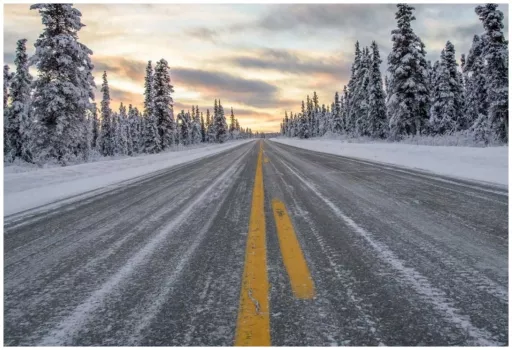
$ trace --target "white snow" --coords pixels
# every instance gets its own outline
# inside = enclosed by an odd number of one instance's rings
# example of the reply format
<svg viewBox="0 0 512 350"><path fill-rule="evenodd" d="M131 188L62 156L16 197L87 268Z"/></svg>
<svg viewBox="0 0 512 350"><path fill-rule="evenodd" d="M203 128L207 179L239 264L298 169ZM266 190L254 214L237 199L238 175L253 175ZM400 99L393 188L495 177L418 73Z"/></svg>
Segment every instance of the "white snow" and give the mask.
<svg viewBox="0 0 512 350"><path fill-rule="evenodd" d="M30 168L25 172L21 172L18 166L4 166L4 217L70 197L77 196L86 192L97 190L177 165L221 152L250 141L251 140L240 140L221 144L209 145L204 147L174 152L169 152L152 155L144 155L114 160L109 160L63 167L47 168Z"/></svg>
<svg viewBox="0 0 512 350"><path fill-rule="evenodd" d="M318 139L303 140L294 138L274 138L270 140L280 143L315 151L385 163L432 172L437 174L504 185L508 186L508 146L491 147L430 146L395 143L351 143L338 140Z"/></svg>

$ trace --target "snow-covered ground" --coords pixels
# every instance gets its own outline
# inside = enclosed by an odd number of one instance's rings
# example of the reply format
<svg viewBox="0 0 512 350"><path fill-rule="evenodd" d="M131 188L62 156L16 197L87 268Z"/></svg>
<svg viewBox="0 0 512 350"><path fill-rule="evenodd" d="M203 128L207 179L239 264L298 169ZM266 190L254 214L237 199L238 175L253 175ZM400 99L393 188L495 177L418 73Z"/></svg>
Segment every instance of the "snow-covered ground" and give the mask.
<svg viewBox="0 0 512 350"><path fill-rule="evenodd" d="M494 183L508 186L508 146L492 147L476 147L432 146L397 143L353 143L324 139L312 139L304 140L278 137L270 140L285 144L310 150L350 157L358 158L428 171L438 174L473 180Z"/></svg>
<svg viewBox="0 0 512 350"><path fill-rule="evenodd" d="M241 140L220 144L210 145L203 147L173 152L168 152L152 155L144 155L113 160L107 160L64 167L42 168L13 165L4 166L4 216L15 214L70 197L97 190L177 165L221 152L251 141L252 140Z"/></svg>

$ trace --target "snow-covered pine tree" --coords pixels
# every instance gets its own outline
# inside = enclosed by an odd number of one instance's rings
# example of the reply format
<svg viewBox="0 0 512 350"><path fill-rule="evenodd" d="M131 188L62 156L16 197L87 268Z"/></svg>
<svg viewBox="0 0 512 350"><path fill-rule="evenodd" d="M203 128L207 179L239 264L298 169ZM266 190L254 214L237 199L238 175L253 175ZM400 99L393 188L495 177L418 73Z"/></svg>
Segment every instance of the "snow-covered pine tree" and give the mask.
<svg viewBox="0 0 512 350"><path fill-rule="evenodd" d="M215 120L215 116L217 109L216 103L215 102L214 111L214 115L210 116L210 113L208 108L207 111L207 122L208 120L207 132L208 142L211 143L215 143L216 141L216 132L214 120Z"/></svg>
<svg viewBox="0 0 512 350"><path fill-rule="evenodd" d="M289 127L288 131L289 135L287 136L291 137L295 137L296 136L295 129L296 122L295 117L292 111L290 111L289 123Z"/></svg>
<svg viewBox="0 0 512 350"><path fill-rule="evenodd" d="M198 106L196 106L193 113L192 134L192 143L195 144L199 144L201 141L202 136L201 133L201 124Z"/></svg>
<svg viewBox="0 0 512 350"><path fill-rule="evenodd" d="M325 104L322 104L321 110L320 113L320 117L319 132L320 136L322 136L330 129L329 125L329 121L327 117L326 109Z"/></svg>
<svg viewBox="0 0 512 350"><path fill-rule="evenodd" d="M456 124L461 126L466 124L463 120L464 104L464 100L462 84L461 78L458 69L458 65L456 61L455 49L453 44L449 41L447 41L445 49L445 55L446 63L450 76L450 89L454 96L455 116L454 116Z"/></svg>
<svg viewBox="0 0 512 350"><path fill-rule="evenodd" d="M302 139L306 138L306 139L310 137L309 128L309 124L306 110L304 102L302 100L301 113L299 116L300 119L298 129L298 136Z"/></svg>
<svg viewBox="0 0 512 350"><path fill-rule="evenodd" d="M465 117L472 133L476 141L487 144L489 140L490 127L489 120L487 115L488 111L487 87L486 82L485 63L483 53L483 41L479 35L474 35L473 42L464 66L464 73L466 76L466 94Z"/></svg>
<svg viewBox="0 0 512 350"><path fill-rule="evenodd" d="M26 39L22 39L17 41L17 46L15 60L16 71L14 76L10 82L10 88L11 104L8 109L8 113L7 124L3 127L7 129L8 145L9 152L6 156L6 160L13 160L17 157L23 157L24 160L31 161L30 154L28 147L30 127L29 113L30 107L30 98L32 78L28 70L28 57L26 51Z"/></svg>
<svg viewBox="0 0 512 350"><path fill-rule="evenodd" d="M429 121L430 101L430 93L431 87L429 84L429 70L428 63L426 59L426 54L425 45L421 39L417 37L419 48L417 61L419 68L420 74L419 72L418 78L422 83L418 84L417 96L418 104L418 117L420 128L420 133L424 131L425 134L428 130Z"/></svg>
<svg viewBox="0 0 512 350"><path fill-rule="evenodd" d="M371 61L368 47L365 47L362 51L358 73L356 76L356 83L354 92L352 96L351 108L350 113L352 114L350 118L355 121L355 135L369 136L368 110L369 108L368 102Z"/></svg>
<svg viewBox="0 0 512 350"><path fill-rule="evenodd" d="M322 109L324 115L327 119L325 124L326 124L325 131L329 130L336 134L342 134L344 129L342 114L341 109L341 102L337 91L334 98L334 108L329 115L328 119L327 114L324 105Z"/></svg>
<svg viewBox="0 0 512 350"><path fill-rule="evenodd" d="M219 99L218 106L218 111L217 116L215 120L216 138L217 142L222 143L226 141L228 137L228 127L225 116L223 107L220 100Z"/></svg>
<svg viewBox="0 0 512 350"><path fill-rule="evenodd" d="M140 130L139 132L140 125L140 121L135 109L133 108L132 104L129 104L128 111L128 115L130 138L131 142L132 152L131 154L135 154L139 153L140 135Z"/></svg>
<svg viewBox="0 0 512 350"><path fill-rule="evenodd" d="M312 137L317 137L319 134L319 116L320 112L318 95L317 95L316 91L314 91L312 100L311 101L311 131Z"/></svg>
<svg viewBox="0 0 512 350"><path fill-rule="evenodd" d="M503 142L508 142L508 41L505 39L503 31L504 26L503 22L504 18L502 11L497 9L498 5L493 3L475 7L475 11L479 18L483 24L485 32L482 36L483 46L482 53L486 63L485 72L489 122L491 126L493 137Z"/></svg>
<svg viewBox="0 0 512 350"><path fill-rule="evenodd" d="M436 66L435 84L432 96L432 103L430 113L430 132L435 135L440 135L453 132L456 127L456 119L455 96L452 89L451 79L448 61L446 57L446 46L441 53L441 58L438 65L436 61L435 68Z"/></svg>
<svg viewBox="0 0 512 350"><path fill-rule="evenodd" d="M353 133L355 130L355 126L356 120L353 118L355 114L351 111L353 104L353 100L358 83L358 77L360 76L359 69L360 71L361 55L360 47L358 41L356 41L355 50L354 61L351 68L351 76L347 87L347 91L346 116L347 116L346 123L346 128L348 133Z"/></svg>
<svg viewBox="0 0 512 350"><path fill-rule="evenodd" d="M95 87L91 72L93 68L90 58L92 51L78 41L78 31L84 26L80 21L81 12L69 4L37 4L30 7L39 11L45 29L35 43L36 51L30 62L39 70L39 75L34 85L32 108L34 124L31 150L34 161L41 164L53 159L64 165L76 158L85 158L86 140L82 132L85 128L87 111L91 109L91 102L94 98L93 88Z"/></svg>
<svg viewBox="0 0 512 350"><path fill-rule="evenodd" d="M118 148L118 153L124 155L128 155L128 130L127 115L126 106L121 102L119 109L118 117L117 122Z"/></svg>
<svg viewBox="0 0 512 350"><path fill-rule="evenodd" d="M309 98L309 94L307 97L306 108L307 122L307 126L309 133L309 137L314 137L313 116L313 103L311 99Z"/></svg>
<svg viewBox="0 0 512 350"><path fill-rule="evenodd" d="M190 113L186 112L182 110L178 117L180 121L180 136L181 144L185 146L189 145L191 142L191 126Z"/></svg>
<svg viewBox="0 0 512 350"><path fill-rule="evenodd" d="M154 79L151 61L149 61L146 70L144 100L144 153L157 153L161 151L161 141L158 129L158 123L155 115L154 96L153 83Z"/></svg>
<svg viewBox="0 0 512 350"><path fill-rule="evenodd" d="M440 134L455 132L459 126L466 126L467 122L463 121L464 117L463 92L455 58L455 50L452 43L448 41L441 55L441 59L437 68L435 84L433 90L434 92L430 114L430 130L435 134Z"/></svg>
<svg viewBox="0 0 512 350"><path fill-rule="evenodd" d="M282 135L284 136L288 136L288 115L286 109L285 112L285 117L283 119L283 124Z"/></svg>
<svg viewBox="0 0 512 350"><path fill-rule="evenodd" d="M373 40L371 47L372 52L369 79L368 115L368 133L371 138L384 138L386 135L387 123L385 97L383 87L382 76L380 70L380 65L382 62L377 43Z"/></svg>
<svg viewBox="0 0 512 350"><path fill-rule="evenodd" d="M414 32L411 26L411 21L415 20L413 13L414 7L407 4L397 4L398 9L396 16L398 28L392 31L393 48L388 57L389 85L388 102L389 130L391 139L399 139L404 135L420 134L428 119L428 92L425 53L422 42Z"/></svg>
<svg viewBox="0 0 512 350"><path fill-rule="evenodd" d="M157 121L158 131L162 149L167 149L174 145L175 126L175 122L172 114L173 102L171 95L174 91L171 83L168 63L164 58L157 62L155 67L153 88L154 90L154 113Z"/></svg>
<svg viewBox="0 0 512 350"><path fill-rule="evenodd" d="M114 153L114 133L112 119L112 111L110 107L110 101L111 101L106 71L104 71L102 79L103 79L101 90L102 95L101 108L101 128L100 147L100 151L103 156L112 156Z"/></svg>

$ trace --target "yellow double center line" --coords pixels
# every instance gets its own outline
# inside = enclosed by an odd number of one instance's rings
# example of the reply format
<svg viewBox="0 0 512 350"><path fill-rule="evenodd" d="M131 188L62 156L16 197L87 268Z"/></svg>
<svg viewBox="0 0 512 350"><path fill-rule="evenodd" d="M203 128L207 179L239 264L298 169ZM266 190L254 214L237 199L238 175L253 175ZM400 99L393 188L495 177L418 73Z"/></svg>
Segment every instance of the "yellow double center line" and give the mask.
<svg viewBox="0 0 512 350"><path fill-rule="evenodd" d="M315 295L315 288L305 259L299 243L296 236L292 223L288 214L284 203L277 199L273 199L272 204L282 256L290 280L293 293L296 298L301 299L312 299Z"/></svg>
<svg viewBox="0 0 512 350"><path fill-rule="evenodd" d="M242 286L238 318L235 343L235 346L270 346L270 325L268 291L269 288L266 264L266 239L264 205L264 195L262 161L262 148L263 146L260 140L260 148L258 156L250 219L248 236L246 248L245 264L242 282Z"/></svg>
<svg viewBox="0 0 512 350"><path fill-rule="evenodd" d="M235 346L271 346L270 331L269 299L268 295L269 287L267 271L266 241L263 174L262 164L263 160L263 144L260 140L260 145L255 178L247 243L238 318L236 331ZM274 198L272 204L279 241L285 267L289 276L294 296L299 299L312 299L315 295L315 288L306 262L284 203ZM266 156L264 162L269 162Z"/></svg>

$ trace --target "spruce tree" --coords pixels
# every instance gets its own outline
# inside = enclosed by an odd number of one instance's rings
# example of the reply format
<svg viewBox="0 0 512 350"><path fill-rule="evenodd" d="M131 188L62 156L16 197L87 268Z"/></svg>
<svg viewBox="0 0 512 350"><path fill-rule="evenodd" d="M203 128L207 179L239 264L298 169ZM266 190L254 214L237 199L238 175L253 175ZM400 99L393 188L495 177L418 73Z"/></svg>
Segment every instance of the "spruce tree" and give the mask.
<svg viewBox="0 0 512 350"><path fill-rule="evenodd" d="M228 137L228 128L224 112L224 110L220 101L220 99L217 106L217 114L215 120L216 141L220 143L222 143L226 141Z"/></svg>
<svg viewBox="0 0 512 350"><path fill-rule="evenodd" d="M319 130L320 136L321 136L325 135L329 130L330 132L330 125L329 118L327 115L325 104L322 104L321 110L320 113L320 119Z"/></svg>
<svg viewBox="0 0 512 350"><path fill-rule="evenodd" d="M26 39L22 39L17 42L16 56L15 59L16 70L15 74L10 82L10 88L11 104L8 110L7 124L3 127L7 129L8 144L9 153L6 158L12 160L17 157L23 157L25 161L30 161L30 152L28 148L30 123L29 117L30 105L30 98L32 78L28 70L28 57L26 51Z"/></svg>
<svg viewBox="0 0 512 350"><path fill-rule="evenodd" d="M309 128L309 124L306 110L305 105L303 100L302 102L301 113L299 116L300 120L298 130L298 136L302 139L306 138L306 139L310 137Z"/></svg>
<svg viewBox="0 0 512 350"><path fill-rule="evenodd" d="M325 131L329 130L336 134L342 134L344 129L343 120L341 109L341 102L337 91L334 98L334 108L328 118L326 111L325 106L322 107L322 115L327 119L324 123L324 127ZM332 117L330 116L332 113Z"/></svg>
<svg viewBox="0 0 512 350"><path fill-rule="evenodd" d="M149 61L146 70L145 82L144 117L144 152L152 154L160 152L161 148L161 143L156 116L155 117L153 80L153 71L151 61Z"/></svg>
<svg viewBox="0 0 512 350"><path fill-rule="evenodd" d="M485 70L488 110L488 116L492 131L493 137L503 142L508 142L508 41L505 39L503 31L504 26L503 22L504 18L503 13L497 9L498 4L488 4L476 7L475 11L482 23L485 31L482 37L482 53L486 63Z"/></svg>
<svg viewBox="0 0 512 350"><path fill-rule="evenodd" d="M154 114L157 121L158 131L162 149L168 149L174 144L175 126L173 115L172 116L173 100L170 93L174 92L170 79L169 68L167 61L162 59L155 65L154 82Z"/></svg>
<svg viewBox="0 0 512 350"><path fill-rule="evenodd" d="M455 59L455 50L452 43L448 41L441 55L441 59L437 67L435 82L432 91L434 91L430 113L430 130L435 134L441 134L454 132L459 128L465 128L467 124L464 117L464 109L463 92L459 73L457 69L458 64Z"/></svg>
<svg viewBox="0 0 512 350"><path fill-rule="evenodd" d="M125 105L121 102L119 109L119 113L117 115L117 132L116 132L118 140L117 143L118 150L117 154L128 155L128 136L127 117L127 113Z"/></svg>
<svg viewBox="0 0 512 350"><path fill-rule="evenodd" d="M368 115L369 105L368 106L370 74L371 62L369 51L367 47L365 47L362 52L361 56L360 67L356 76L356 84L355 90L352 96L352 106L350 112L352 114L351 119L355 121L355 135L369 136L369 126Z"/></svg>
<svg viewBox="0 0 512 350"><path fill-rule="evenodd" d="M200 143L202 138L201 129L201 124L199 110L198 106L193 110L193 112L192 135L192 143L194 144L198 144Z"/></svg>
<svg viewBox="0 0 512 350"><path fill-rule="evenodd" d="M216 142L216 137L215 124L214 122L215 116L217 109L216 100L215 102L214 111L214 115L210 117L210 113L208 108L207 111L207 117L208 125L207 129L208 143L212 143Z"/></svg>
<svg viewBox="0 0 512 350"><path fill-rule="evenodd" d="M487 143L489 142L490 124L487 116L488 110L488 106L486 78L484 57L482 52L483 48L483 42L479 35L474 35L473 42L464 66L464 73L466 76L466 94L465 117L468 123L476 141Z"/></svg>
<svg viewBox="0 0 512 350"><path fill-rule="evenodd" d="M353 100L358 83L358 78L360 75L359 71L360 69L361 57L361 53L358 40L355 45L355 49L354 62L351 68L351 76L347 88L347 104L346 102L347 115L346 124L347 132L352 133L355 129L355 124L356 122L354 113L351 111L353 104L354 106Z"/></svg>
<svg viewBox="0 0 512 350"><path fill-rule="evenodd" d="M457 126L462 127L466 125L463 119L464 105L464 100L462 82L458 69L458 65L456 61L455 49L453 44L449 41L447 41L445 49L445 53L446 65L449 72L449 76L450 90L454 97L455 114L454 119Z"/></svg>
<svg viewBox="0 0 512 350"><path fill-rule="evenodd" d="M414 8L406 4L397 4L398 11L396 13L398 28L392 31L393 48L388 57L388 71L390 72L388 100L389 130L391 139L399 139L404 135L420 134L428 119L428 97L427 76L424 46L411 27L411 22L416 19L413 15Z"/></svg>
<svg viewBox="0 0 512 350"><path fill-rule="evenodd" d="M128 112L129 128L132 151L131 155L132 154L136 154L140 152L140 120L136 109L129 103Z"/></svg>
<svg viewBox="0 0 512 350"><path fill-rule="evenodd" d="M436 69L436 73L434 81L435 85L433 91L432 98L432 102L430 114L430 127L431 133L438 135L453 132L456 126L456 118L455 97L452 90L450 73L448 61L446 57L446 47L441 54L441 59L439 63L435 65Z"/></svg>
<svg viewBox="0 0 512 350"><path fill-rule="evenodd" d="M188 146L191 142L191 126L190 115L187 111L187 114L183 109L180 114L178 116L180 122L180 126L179 137L181 145Z"/></svg>
<svg viewBox="0 0 512 350"><path fill-rule="evenodd" d="M374 138L384 138L386 135L386 127L387 119L386 114L385 97L383 87L382 76L380 70L380 65L382 62L377 43L373 40L371 47L372 52L369 79L368 113L368 135Z"/></svg>
<svg viewBox="0 0 512 350"><path fill-rule="evenodd" d="M111 101L106 71L104 71L103 78L102 76L103 81L101 89L102 96L101 107L101 128L100 149L102 156L110 156L114 155L114 133L112 119L112 111L110 107L110 101Z"/></svg>
<svg viewBox="0 0 512 350"><path fill-rule="evenodd" d="M78 41L78 32L84 26L80 21L81 12L69 4L37 4L30 7L39 11L44 27L43 32L35 43L36 53L31 59L39 72L38 78L35 82L34 87L32 109L35 121L34 125L31 150L34 160L39 163L44 163L49 160L53 159L64 165L76 158L85 158L86 146L87 141L83 132L86 126L86 113L91 109L91 101L94 97L93 90L95 86L91 72L93 68L90 58L92 51Z"/></svg>

